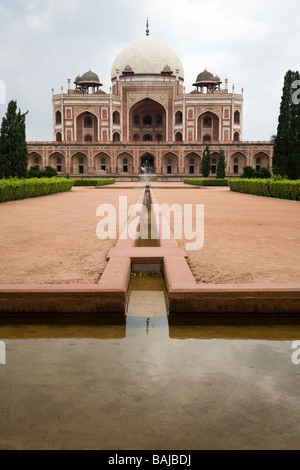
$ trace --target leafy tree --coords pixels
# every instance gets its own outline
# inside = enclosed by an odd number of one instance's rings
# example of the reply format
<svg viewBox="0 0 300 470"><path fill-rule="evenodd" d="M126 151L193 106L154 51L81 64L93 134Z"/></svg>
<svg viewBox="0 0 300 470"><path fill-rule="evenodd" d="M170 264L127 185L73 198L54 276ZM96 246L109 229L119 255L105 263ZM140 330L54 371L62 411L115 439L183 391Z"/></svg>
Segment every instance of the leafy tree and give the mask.
<svg viewBox="0 0 300 470"><path fill-rule="evenodd" d="M44 176L43 172L39 170L39 168L35 166L32 166L28 172L27 174L27 178L40 178Z"/></svg>
<svg viewBox="0 0 300 470"><path fill-rule="evenodd" d="M225 175L226 165L224 152L221 148L218 160L217 173L217 178L220 179L224 179L225 177Z"/></svg>
<svg viewBox="0 0 300 470"><path fill-rule="evenodd" d="M55 168L54 168L50 166L46 166L42 173L43 173L43 177L49 177L47 178L56 177L58 174Z"/></svg>
<svg viewBox="0 0 300 470"><path fill-rule="evenodd" d="M289 179L296 179L300 178L300 99L295 99L295 94L297 91L294 87L295 82L300 80L300 76L299 72L292 72L290 69L285 76L278 123L277 133L274 144L273 169L274 174L283 176L287 175Z"/></svg>
<svg viewBox="0 0 300 470"><path fill-rule="evenodd" d="M58 174L54 167L48 166L46 166L44 170L40 171L38 167L32 166L34 167L31 167L27 174L27 177L30 178L49 178L56 177Z"/></svg>
<svg viewBox="0 0 300 470"><path fill-rule="evenodd" d="M203 153L203 156L201 164L201 170L203 177L207 178L209 175L211 170L210 157L210 153L209 146L207 145Z"/></svg>
<svg viewBox="0 0 300 470"><path fill-rule="evenodd" d="M256 178L265 179L271 178L271 176L272 176L270 172L266 167L262 167L259 171L255 171L254 173L254 177Z"/></svg>
<svg viewBox="0 0 300 470"><path fill-rule="evenodd" d="M243 173L240 177L240 178L244 178L245 180L245 178L249 179L254 177L254 173L255 171L252 167L248 166L245 166L243 169Z"/></svg>
<svg viewBox="0 0 300 470"><path fill-rule="evenodd" d="M44 172L40 170L37 166L32 166L28 172L27 174L27 178L44 178L48 177L44 174Z"/></svg>
<svg viewBox="0 0 300 470"><path fill-rule="evenodd" d="M28 161L28 152L26 140L26 134L25 119L27 112L23 114L21 113L20 108L17 112L17 101L11 100L8 105L6 114L2 121L0 136L0 177L2 178L15 177L22 178L26 177Z"/></svg>

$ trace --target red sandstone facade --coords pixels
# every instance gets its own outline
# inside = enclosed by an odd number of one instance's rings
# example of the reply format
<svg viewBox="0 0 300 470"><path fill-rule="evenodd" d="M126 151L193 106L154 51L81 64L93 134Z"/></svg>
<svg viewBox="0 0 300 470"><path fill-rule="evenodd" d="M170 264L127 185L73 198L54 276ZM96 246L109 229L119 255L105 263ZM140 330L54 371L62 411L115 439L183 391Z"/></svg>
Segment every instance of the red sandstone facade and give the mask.
<svg viewBox="0 0 300 470"><path fill-rule="evenodd" d="M112 85L109 95L101 90L101 84L97 75L90 71L76 78L73 87L69 78L67 93L52 94L53 116L53 142L28 142L29 166L53 166L61 174L69 174L73 176L89 176L110 175L131 178L147 171L158 176L178 177L201 175L201 157L207 144L211 148L211 177L216 174L219 153L222 148L226 152L226 176L239 176L246 165L258 169L262 167L272 168L273 142L242 142L243 120L243 93L236 94L234 88L229 92L226 79L224 89L219 77L205 71L198 75L192 93L186 93L184 86L184 74L181 62L171 50L158 41L147 36L122 50L112 66Z"/></svg>

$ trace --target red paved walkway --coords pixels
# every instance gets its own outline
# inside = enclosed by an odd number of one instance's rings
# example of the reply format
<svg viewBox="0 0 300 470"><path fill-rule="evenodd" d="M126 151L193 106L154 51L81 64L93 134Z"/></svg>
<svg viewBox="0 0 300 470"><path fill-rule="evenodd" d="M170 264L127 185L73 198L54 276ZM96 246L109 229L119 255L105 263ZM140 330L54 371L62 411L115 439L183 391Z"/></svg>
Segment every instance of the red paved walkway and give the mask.
<svg viewBox="0 0 300 470"><path fill-rule="evenodd" d="M179 183L151 183L160 203L197 203L205 205L205 244L202 250L189 252L189 263L197 282L214 283L293 282L298 282L300 278L300 245L299 241L300 225L300 207L298 202L258 197L232 193L226 188L213 188L201 189ZM96 190L91 188L75 188L68 193L0 204L0 215L1 219L0 234L1 243L0 250L1 263L0 284L11 283L93 283L98 281L106 264L106 255L116 241L99 241L96 235L96 225L99 220L96 216L96 209L100 203L111 203L118 207L119 195L127 196L129 205L136 201L144 183L117 183L113 186L105 187ZM179 244L184 247L186 241L178 240Z"/></svg>

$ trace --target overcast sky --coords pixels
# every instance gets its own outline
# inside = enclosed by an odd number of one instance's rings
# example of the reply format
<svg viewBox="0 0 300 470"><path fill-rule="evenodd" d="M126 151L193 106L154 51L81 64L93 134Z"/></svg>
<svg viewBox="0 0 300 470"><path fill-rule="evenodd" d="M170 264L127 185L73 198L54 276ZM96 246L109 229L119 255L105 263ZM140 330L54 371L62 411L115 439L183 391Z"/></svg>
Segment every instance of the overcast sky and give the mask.
<svg viewBox="0 0 300 470"><path fill-rule="evenodd" d="M186 92L192 91L197 74L205 68L224 79L228 77L230 90L233 83L237 93L244 87L244 140L268 140L276 131L284 76L287 70L300 70L300 0L159 0L106 0L0 0L0 80L6 84L6 102L15 98L22 111L29 111L27 118L27 139L31 141L42 140L52 140L52 123L51 92L52 86L58 94L62 84L67 90L67 78L74 79L78 74L82 74L90 68L99 75L104 91L109 92L111 67L114 60L123 47L145 35L145 23L148 15L150 26L150 34L172 48L180 58L184 66ZM0 102L0 118L6 111L6 106Z"/></svg>

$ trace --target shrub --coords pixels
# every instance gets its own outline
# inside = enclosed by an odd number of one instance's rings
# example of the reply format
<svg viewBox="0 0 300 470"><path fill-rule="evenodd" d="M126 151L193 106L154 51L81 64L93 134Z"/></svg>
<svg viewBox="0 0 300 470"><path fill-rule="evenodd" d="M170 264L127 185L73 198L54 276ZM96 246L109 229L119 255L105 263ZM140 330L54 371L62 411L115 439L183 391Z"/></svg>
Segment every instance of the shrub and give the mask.
<svg viewBox="0 0 300 470"><path fill-rule="evenodd" d="M242 193L263 196L270 196L269 184L267 180L251 179L238 179L234 180L231 180L227 183L232 191L240 192Z"/></svg>
<svg viewBox="0 0 300 470"><path fill-rule="evenodd" d="M73 181L62 178L39 178L23 179L11 178L9 179L4 179L0 180L0 202L12 201L15 200L29 198L70 191L73 185Z"/></svg>
<svg viewBox="0 0 300 470"><path fill-rule="evenodd" d="M283 180L281 181L272 181L270 186L271 196L273 197L287 199L296 200L300 201L300 180Z"/></svg>
<svg viewBox="0 0 300 470"><path fill-rule="evenodd" d="M267 179L271 178L271 174L267 168L263 167L258 171L255 171L254 174L254 178L263 179Z"/></svg>
<svg viewBox="0 0 300 470"><path fill-rule="evenodd" d="M213 178L186 178L182 181L186 184L194 185L199 186L228 186L228 179L226 178L221 179Z"/></svg>
<svg viewBox="0 0 300 470"><path fill-rule="evenodd" d="M33 165L27 173L27 178L48 178L57 177L57 172L53 167L49 166L45 167L45 169L41 171L38 167L34 167Z"/></svg>
<svg viewBox="0 0 300 470"><path fill-rule="evenodd" d="M280 175L273 175L272 178L273 181L282 181L289 178L285 177L284 177Z"/></svg>
<svg viewBox="0 0 300 470"><path fill-rule="evenodd" d="M55 177L57 177L58 173L57 172L54 168L50 166L46 166L45 169L44 171L43 169L43 173L44 177L50 178Z"/></svg>
<svg viewBox="0 0 300 470"><path fill-rule="evenodd" d="M103 178L89 179L85 178L82 179L74 179L74 186L100 186L112 184L116 183L114 178L106 178L108 179Z"/></svg>
<svg viewBox="0 0 300 470"><path fill-rule="evenodd" d="M243 179L248 178L253 178L255 172L253 168L249 166L245 166L243 169L243 174L239 177Z"/></svg>
<svg viewBox="0 0 300 470"><path fill-rule="evenodd" d="M42 178L44 175L45 174L41 171L40 171L38 167L34 166L32 166L28 172L27 174L27 178Z"/></svg>
<svg viewBox="0 0 300 470"><path fill-rule="evenodd" d="M281 180L277 181L273 179L236 179L228 180L228 184L231 190L237 192L261 196L281 198L283 199L300 200L300 180L293 181L287 180Z"/></svg>

